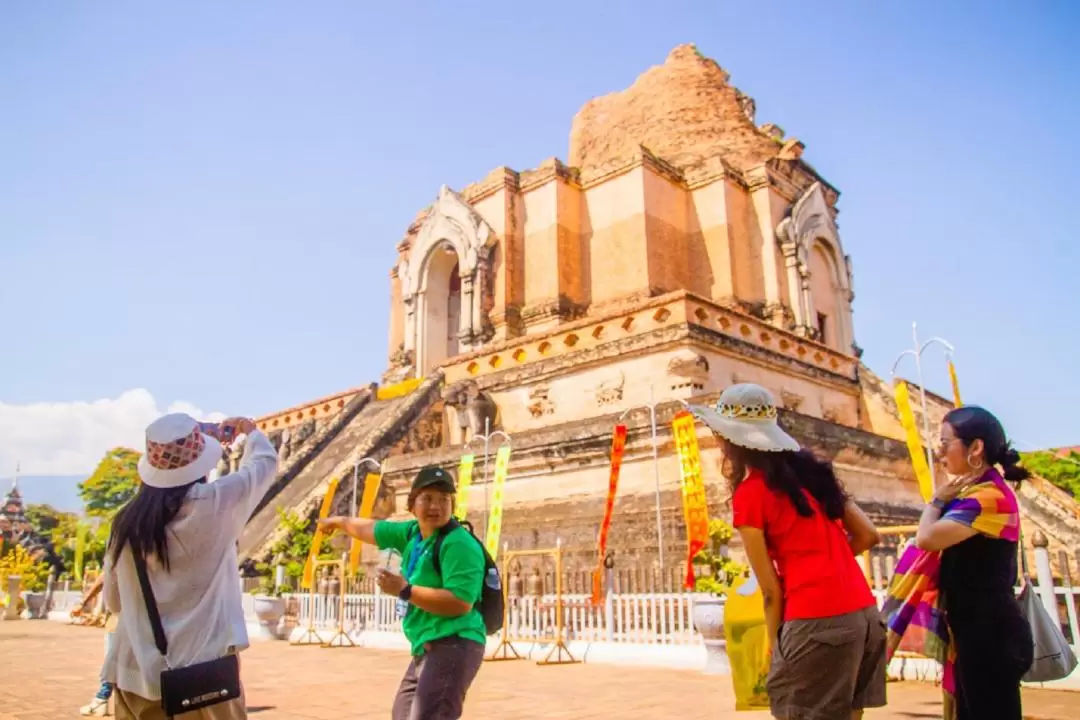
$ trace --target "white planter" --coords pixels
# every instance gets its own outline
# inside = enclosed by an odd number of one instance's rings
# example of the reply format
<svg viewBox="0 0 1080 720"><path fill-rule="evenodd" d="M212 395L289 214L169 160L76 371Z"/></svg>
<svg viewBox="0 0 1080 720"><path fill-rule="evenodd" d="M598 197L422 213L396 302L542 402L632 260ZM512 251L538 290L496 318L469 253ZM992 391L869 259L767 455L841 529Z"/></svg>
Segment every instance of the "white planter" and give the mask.
<svg viewBox="0 0 1080 720"><path fill-rule="evenodd" d="M693 621L696 629L703 637L706 653L705 674L730 674L730 667L726 653L726 639L724 633L724 598L706 594L695 594L693 600Z"/></svg>
<svg viewBox="0 0 1080 720"><path fill-rule="evenodd" d="M259 621L260 630L259 635L265 639L281 639L279 627L285 612L285 598L257 595L253 599L254 612Z"/></svg>
<svg viewBox="0 0 1080 720"><path fill-rule="evenodd" d="M22 615L23 619L41 619L45 616L43 612L46 596L46 594L42 592L26 592L22 594L26 607Z"/></svg>

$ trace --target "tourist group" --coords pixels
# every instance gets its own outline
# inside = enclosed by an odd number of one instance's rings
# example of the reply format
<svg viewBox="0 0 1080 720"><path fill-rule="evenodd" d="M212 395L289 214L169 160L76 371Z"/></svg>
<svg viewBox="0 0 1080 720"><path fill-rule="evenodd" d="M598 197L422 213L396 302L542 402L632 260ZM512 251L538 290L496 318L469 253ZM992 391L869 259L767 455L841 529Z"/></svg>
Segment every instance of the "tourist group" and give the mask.
<svg viewBox="0 0 1080 720"><path fill-rule="evenodd" d="M769 705L774 718L845 720L886 704L886 664L908 630L934 640L945 667L945 713L960 720L1021 720L1020 681L1033 663L1033 629L1014 596L1020 523L1014 485L1028 477L997 418L978 406L962 406L947 413L936 454L949 476L923 510L914 544L902 556L884 608L880 612L856 557L881 541L877 530L841 486L831 466L803 448L780 427L775 401L765 388L741 383L724 391L715 407L693 409L721 442L724 457L718 471L732 487L734 524L762 594L770 647L766 685ZM111 616L101 690L82 714L115 716L143 720L174 718L234 719L247 717L238 654L249 646L237 575L237 538L276 477L278 459L270 440L247 418L205 425L184 414L168 414L146 428L138 494L116 515L99 586ZM413 480L406 507L415 518L406 522L335 517L320 520L322 529L342 531L400 557L400 565L384 563L376 579L382 591L395 596L412 655L389 714L396 720L451 720L461 717L468 690L481 668L487 638L502 622L501 586L493 561L470 529L454 520L455 480L444 469L427 466ZM244 444L238 470L208 482L226 443Z"/></svg>

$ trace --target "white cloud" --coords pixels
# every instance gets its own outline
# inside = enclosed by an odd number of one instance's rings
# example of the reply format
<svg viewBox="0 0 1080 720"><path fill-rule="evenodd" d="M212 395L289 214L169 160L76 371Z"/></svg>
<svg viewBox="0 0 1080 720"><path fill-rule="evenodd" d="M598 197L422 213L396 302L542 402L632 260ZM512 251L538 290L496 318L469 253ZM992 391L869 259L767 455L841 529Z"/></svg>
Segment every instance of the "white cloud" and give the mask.
<svg viewBox="0 0 1080 720"><path fill-rule="evenodd" d="M224 419L222 413L205 413L190 403L182 401L174 402L163 412L149 391L140 388L124 392L118 398L84 402L39 403L24 405L11 405L0 402L0 477L11 476L17 463L21 463L21 473L28 475L77 475L91 472L107 450L117 446L126 446L142 451L144 430L148 424L166 412L185 412L200 420L213 421Z"/></svg>

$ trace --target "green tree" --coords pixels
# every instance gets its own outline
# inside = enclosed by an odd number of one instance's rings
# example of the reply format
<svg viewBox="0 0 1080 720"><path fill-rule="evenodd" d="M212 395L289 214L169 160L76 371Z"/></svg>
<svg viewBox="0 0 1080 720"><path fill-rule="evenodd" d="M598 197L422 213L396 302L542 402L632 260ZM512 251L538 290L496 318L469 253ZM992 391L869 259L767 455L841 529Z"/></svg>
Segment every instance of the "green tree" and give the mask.
<svg viewBox="0 0 1080 720"><path fill-rule="evenodd" d="M111 519L119 509L131 499L137 491L140 483L137 466L141 454L128 448L117 447L108 451L91 476L77 487L89 515Z"/></svg>
<svg viewBox="0 0 1080 720"><path fill-rule="evenodd" d="M279 526L283 532L281 538L271 547L271 552L285 567L286 576L290 578L300 578L313 543L315 523L307 517L292 510L287 510L279 507L277 511L279 518ZM333 560L339 555L330 544L328 536L324 536L319 555L319 560ZM259 570L267 573L271 572L270 566L260 566Z"/></svg>
<svg viewBox="0 0 1080 720"><path fill-rule="evenodd" d="M1066 457L1057 457L1055 453L1043 451L1022 454L1022 463L1024 467L1080 500L1080 454L1074 451L1069 453Z"/></svg>
<svg viewBox="0 0 1080 720"><path fill-rule="evenodd" d="M20 576L22 588L27 591L34 592L44 590L46 585L50 570L48 563L34 559L25 548L19 545L5 545L2 556L0 554L0 577Z"/></svg>

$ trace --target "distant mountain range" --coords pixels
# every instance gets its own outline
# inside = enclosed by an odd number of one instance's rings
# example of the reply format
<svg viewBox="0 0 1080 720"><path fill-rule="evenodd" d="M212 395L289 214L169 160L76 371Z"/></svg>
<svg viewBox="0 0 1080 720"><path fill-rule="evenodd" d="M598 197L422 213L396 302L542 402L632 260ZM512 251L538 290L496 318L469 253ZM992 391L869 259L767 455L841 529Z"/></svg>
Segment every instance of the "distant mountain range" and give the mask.
<svg viewBox="0 0 1080 720"><path fill-rule="evenodd" d="M47 504L60 511L82 513L83 505L78 493L77 485L89 476L79 475L77 476L19 476L18 481L18 488L25 504ZM10 491L12 478L0 479L0 499Z"/></svg>

